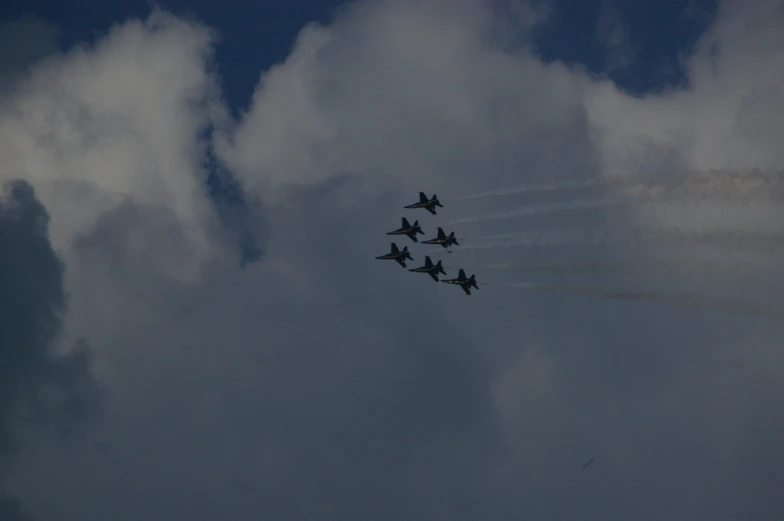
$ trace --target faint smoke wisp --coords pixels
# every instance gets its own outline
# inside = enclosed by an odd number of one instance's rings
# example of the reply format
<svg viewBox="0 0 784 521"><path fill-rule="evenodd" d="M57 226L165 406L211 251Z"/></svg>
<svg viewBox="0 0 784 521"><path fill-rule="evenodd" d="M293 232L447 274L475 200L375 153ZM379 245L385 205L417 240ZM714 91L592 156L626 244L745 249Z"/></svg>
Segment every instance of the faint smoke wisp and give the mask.
<svg viewBox="0 0 784 521"><path fill-rule="evenodd" d="M667 293L636 289L626 290L614 290L586 287L522 283L514 283L509 286L520 290L593 296L609 299L629 301L644 301L674 306L682 306L724 311L741 316L779 321L784 317L784 310L757 303L727 298L706 296L689 293Z"/></svg>
<svg viewBox="0 0 784 521"><path fill-rule="evenodd" d="M481 216L461 219L448 223L449 226L455 225L468 224L533 216L545 215L569 212L590 210L594 209L607 208L615 206L625 206L639 202L628 198L602 198L598 199L577 200L572 202L543 205L528 205L504 212L500 212Z"/></svg>

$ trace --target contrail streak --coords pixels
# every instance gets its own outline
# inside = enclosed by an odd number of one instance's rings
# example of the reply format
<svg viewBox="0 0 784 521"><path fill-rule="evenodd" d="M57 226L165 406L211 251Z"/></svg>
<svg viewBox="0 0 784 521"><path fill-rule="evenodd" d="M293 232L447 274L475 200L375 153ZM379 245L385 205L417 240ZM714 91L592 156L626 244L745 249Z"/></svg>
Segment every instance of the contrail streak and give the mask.
<svg viewBox="0 0 784 521"><path fill-rule="evenodd" d="M612 273L648 271L647 265L642 266L638 263L625 262L606 262L599 261L595 262L583 262L552 264L539 264L507 263L480 265L480 269L501 270L515 270L533 272L568 273L572 274L592 273Z"/></svg>
<svg viewBox="0 0 784 521"><path fill-rule="evenodd" d="M753 288L778 295L784 290L784 277L779 273L773 273L768 269L761 269L756 265L743 266L714 262L684 260L670 261L642 259L634 260L617 260L556 263L504 263L480 265L478 269L576 275L654 274L670 277L686 277L690 280L700 280L717 283L723 287L729 282L744 288Z"/></svg>
<svg viewBox="0 0 784 521"><path fill-rule="evenodd" d="M539 185L520 186L483 192L462 197L457 200L467 200L484 198L496 196L502 196L526 193L535 192L564 190L602 186L607 184L605 180L601 179L595 179L593 180L587 180L579 181L577 180L551 183Z"/></svg>
<svg viewBox="0 0 784 521"><path fill-rule="evenodd" d="M474 239L483 242L476 244L466 244L463 250L470 251L493 249L503 249L528 246L534 247L580 245L587 246L603 246L620 245L633 246L638 244L649 245L654 243L662 245L689 248L708 247L725 253L743 251L766 255L777 255L784 254L784 233L758 232L738 230L723 230L694 232L670 228L662 230L641 229L633 233L617 234L601 234L557 232L513 233L481 237Z"/></svg>
<svg viewBox="0 0 784 521"><path fill-rule="evenodd" d="M469 251L474 252L483 250L506 249L520 247L544 247L581 245L582 246L608 246L616 243L629 246L635 243L637 237L619 236L610 236L594 235L587 233L541 232L532 233L502 234L475 239L483 242L472 244L465 244L463 248L455 251Z"/></svg>
<svg viewBox="0 0 784 521"><path fill-rule="evenodd" d="M754 318L762 318L780 321L784 315L782 310L755 303L739 301L716 297L702 296L689 293L675 293L671 294L644 290L610 290L598 288L535 284L519 283L521 284L510 284L510 286L521 290L596 296L604 298L631 301L643 301L680 306L719 310Z"/></svg>
<svg viewBox="0 0 784 521"><path fill-rule="evenodd" d="M649 193L666 191L671 195L718 195L722 194L727 195L760 191L764 192L782 185L784 178L784 171L730 171L687 172L680 176L674 175L644 179L627 176L609 176L598 179L578 180L571 180L534 185L527 185L497 189L469 195L454 200L468 200L546 191L562 191L596 187L619 188L629 188Z"/></svg>
<svg viewBox="0 0 784 521"><path fill-rule="evenodd" d="M641 201L626 198L601 198L603 199L586 200L582 200L566 203L558 203L546 205L530 205L510 211L469 218L461 219L448 223L448 226L524 217L540 215L544 215L567 212L581 211L616 206L623 206L636 203Z"/></svg>

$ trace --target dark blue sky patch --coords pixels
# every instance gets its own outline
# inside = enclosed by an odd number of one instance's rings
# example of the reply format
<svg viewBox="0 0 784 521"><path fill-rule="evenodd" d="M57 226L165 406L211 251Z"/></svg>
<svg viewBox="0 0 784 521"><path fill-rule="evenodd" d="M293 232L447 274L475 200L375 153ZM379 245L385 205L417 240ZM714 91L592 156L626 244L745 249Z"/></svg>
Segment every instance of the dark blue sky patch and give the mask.
<svg viewBox="0 0 784 521"><path fill-rule="evenodd" d="M648 0L629 2L618 0L552 0L553 9L552 18L539 30L535 47L540 56L547 61L561 60L568 64L584 65L590 72L606 75L629 93L639 95L685 86L686 81L680 57L689 55L693 46L714 19L718 0L693 0L689 3ZM613 61L605 43L616 35L625 38L618 46L628 45L633 56L625 67L618 67Z"/></svg>

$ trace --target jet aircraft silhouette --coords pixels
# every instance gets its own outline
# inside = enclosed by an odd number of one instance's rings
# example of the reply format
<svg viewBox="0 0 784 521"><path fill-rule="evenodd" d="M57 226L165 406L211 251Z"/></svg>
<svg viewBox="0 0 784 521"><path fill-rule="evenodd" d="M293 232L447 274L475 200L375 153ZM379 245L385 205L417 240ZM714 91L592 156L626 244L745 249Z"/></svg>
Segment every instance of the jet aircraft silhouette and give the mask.
<svg viewBox="0 0 784 521"><path fill-rule="evenodd" d="M407 270L411 272L422 273L426 273L432 277L434 281L439 282L438 273L447 275L442 266L442 261L437 261L439 263L433 264L429 256L425 256L425 265L421 267Z"/></svg>
<svg viewBox="0 0 784 521"><path fill-rule="evenodd" d="M455 237L455 232L453 231L448 237L445 233L442 228L439 227L438 230L437 237L433 239L421 242L422 244L433 245L440 245L451 253L449 249L451 245L459 245Z"/></svg>
<svg viewBox="0 0 784 521"><path fill-rule="evenodd" d="M436 215L435 207L437 206L443 208L443 206L439 201L435 193L429 201L427 197L424 192L420 192L420 202L405 206L404 208L412 209L419 208L423 208L425 209L434 215Z"/></svg>
<svg viewBox="0 0 784 521"><path fill-rule="evenodd" d="M396 230L387 233L387 235L407 235L413 242L418 242L416 235L419 234L425 234L416 220L413 226L409 224L408 220L404 216L402 219L402 227Z"/></svg>
<svg viewBox="0 0 784 521"><path fill-rule="evenodd" d="M472 287L478 290L479 289L475 279L475 275L473 275L469 278L467 278L463 269L460 269L459 272L458 277L454 279L443 280L440 282L451 284L458 285L464 290L467 295L471 295L470 288Z"/></svg>
<svg viewBox="0 0 784 521"><path fill-rule="evenodd" d="M406 268L406 259L413 260L409 252L407 247L404 247L403 250L399 250L394 241L391 245L391 252L387 254L380 256L376 257L376 259L385 260L394 260L399 263L402 267Z"/></svg>

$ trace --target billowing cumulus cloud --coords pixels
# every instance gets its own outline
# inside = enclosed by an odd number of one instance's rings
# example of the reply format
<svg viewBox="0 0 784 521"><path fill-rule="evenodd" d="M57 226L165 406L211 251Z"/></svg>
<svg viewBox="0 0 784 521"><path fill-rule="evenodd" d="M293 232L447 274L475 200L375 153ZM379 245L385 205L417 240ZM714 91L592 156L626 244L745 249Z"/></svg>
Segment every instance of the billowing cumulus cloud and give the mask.
<svg viewBox="0 0 784 521"><path fill-rule="evenodd" d="M132 247L128 255L154 255L161 269L176 277L188 276L203 258L209 257L209 233L214 224L214 213L204 189L206 143L201 137L222 114L216 79L209 69L213 40L210 30L156 11L147 21L133 21L115 28L94 48L77 48L43 62L3 105L0 132L5 179L22 177L35 183L43 202L57 218L52 222L52 237L57 249L68 250L75 236L94 223L101 213L110 210L127 198L154 211L172 212L181 239L177 248Z"/></svg>
<svg viewBox="0 0 784 521"><path fill-rule="evenodd" d="M0 145L8 176L29 180L52 216L52 240L66 261L66 338L87 337L97 347L96 370L111 392L104 420L67 445L43 444L22 454L12 489L40 520L275 518L280 519L705 519L772 518L784 511L779 492L784 454L779 447L781 333L776 323L705 303L762 299L774 311L781 302L764 282L756 292L743 283L750 274L773 281L780 272L774 256L746 250L738 232L772 237L780 214L774 199L758 193L718 198L698 173L713 168L742 169L746 183L762 179L748 169L778 166L775 111L783 79L768 65L781 57L778 4L762 1L724 7L688 62L689 87L678 91L638 98L559 63L543 64L527 47L509 46L506 21L485 2L385 2L352 4L329 25L304 27L288 59L261 75L251 105L238 121L231 121L220 97L220 77L210 57L217 40L207 27L156 10L148 20L123 22L95 45L48 58L1 106ZM428 255L487 283L471 295L372 257L384 254L402 215L421 223L428 239L452 220L461 244L452 255L395 237L414 253L414 268ZM225 208L210 201L204 184L212 169L230 171L255 204L243 209L242 230L264 239L262 259L243 270L237 265ZM417 200L418 192L437 193L445 206L434 215L401 207ZM484 236L543 237L541 243L480 247ZM558 292L533 292L512 284L545 283ZM691 186L688 198L673 198L674 186ZM600 234L623 238L605 245ZM550 186L528 193L521 185Z"/></svg>

